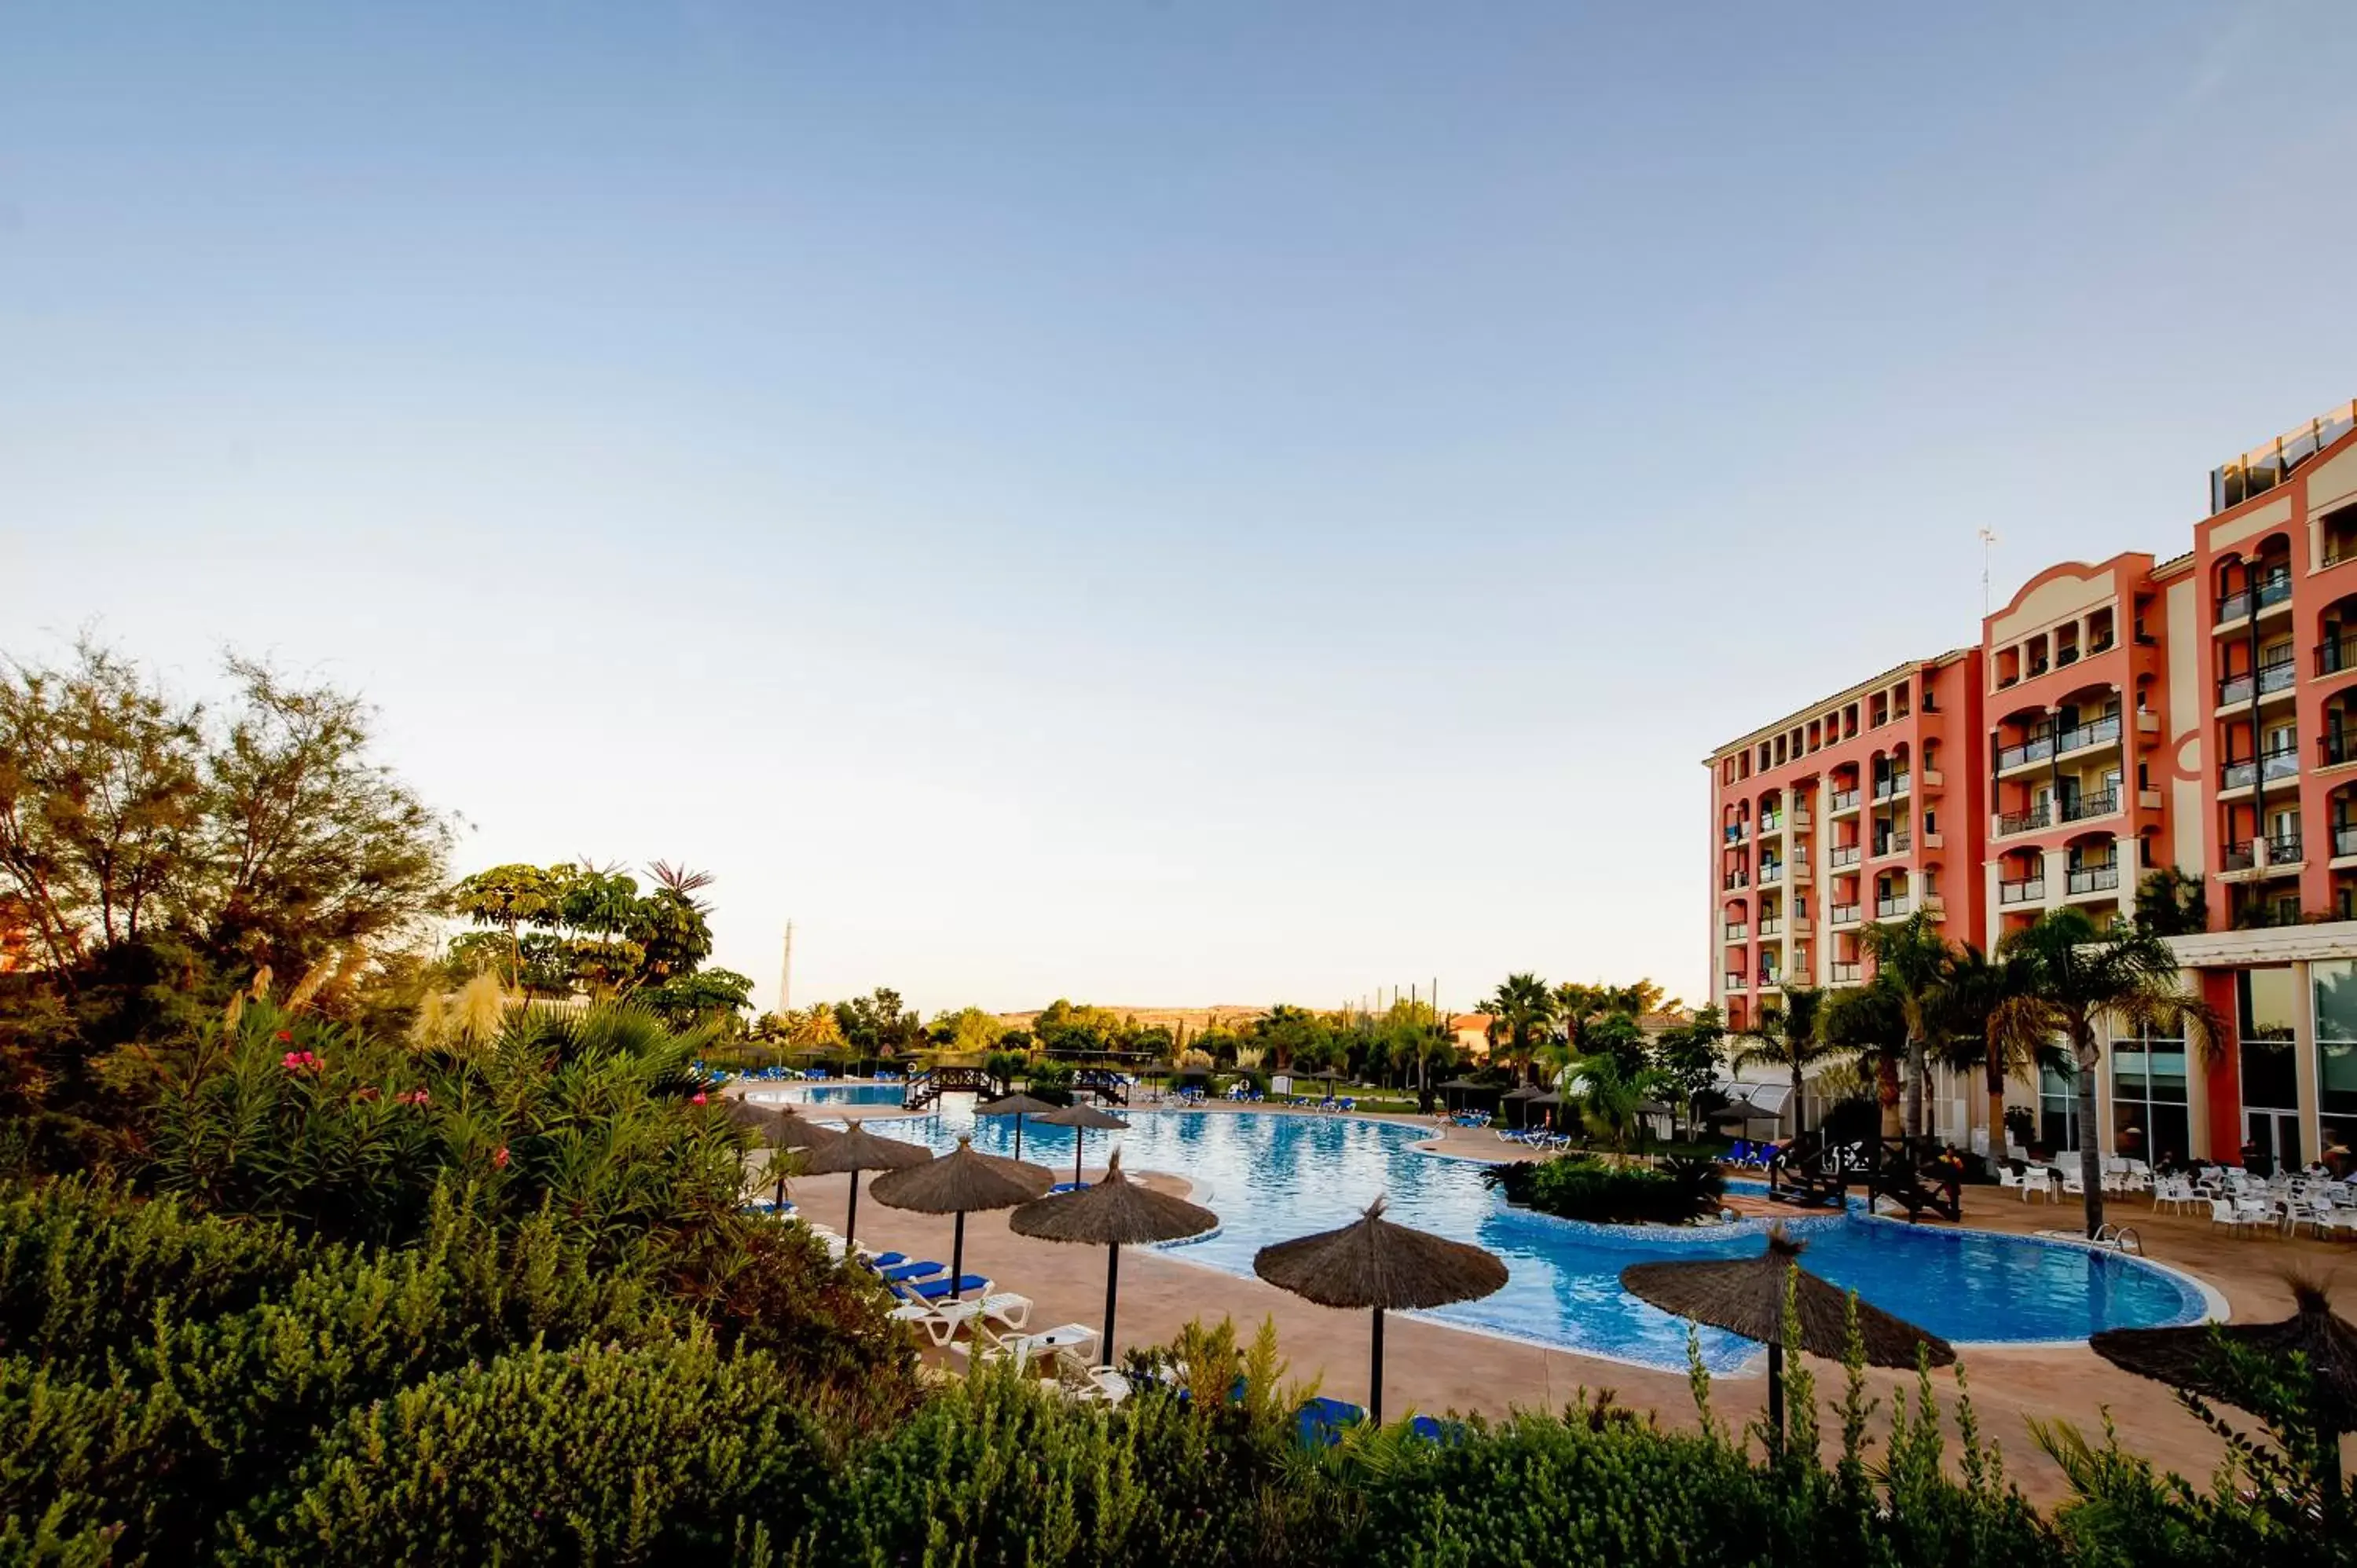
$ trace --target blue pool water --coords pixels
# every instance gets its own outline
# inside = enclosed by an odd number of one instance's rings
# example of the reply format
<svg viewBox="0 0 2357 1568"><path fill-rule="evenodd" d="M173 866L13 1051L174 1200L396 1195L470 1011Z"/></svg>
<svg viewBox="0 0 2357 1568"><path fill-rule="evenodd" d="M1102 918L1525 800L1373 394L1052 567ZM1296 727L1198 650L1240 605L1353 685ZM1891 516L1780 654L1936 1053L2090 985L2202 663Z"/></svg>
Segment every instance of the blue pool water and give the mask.
<svg viewBox="0 0 2357 1568"><path fill-rule="evenodd" d="M1095 1168L1118 1146L1127 1166L1169 1171L1196 1184L1195 1198L1222 1217L1217 1234L1171 1250L1173 1255L1246 1277L1261 1246L1348 1223L1380 1192L1399 1222L1478 1243L1507 1262L1511 1283L1493 1296L1426 1315L1578 1351L1674 1369L1685 1366L1687 1325L1622 1292L1617 1278L1625 1265L1648 1259L1722 1256L1758 1251L1764 1222L1747 1222L1725 1239L1583 1226L1515 1209L1480 1184L1480 1164L1413 1153L1421 1129L1349 1118L1231 1112L1134 1111L1126 1132L1086 1133L1085 1164ZM2131 1259L2025 1239L1827 1215L1792 1220L1813 1272L1943 1337L1961 1342L2076 1341L2101 1328L2196 1322L2205 1311L2200 1293L2177 1276ZM958 1095L932 1112L874 1129L948 1151L963 1133L987 1153L1012 1153L1012 1119L974 1119L970 1097ZM848 1085L754 1090L757 1100L792 1099L824 1105L899 1103L897 1087ZM1073 1132L1026 1120L1023 1157L1071 1175ZM1705 1363L1716 1371L1737 1369L1757 1351L1749 1342L1707 1328L1700 1336Z"/></svg>

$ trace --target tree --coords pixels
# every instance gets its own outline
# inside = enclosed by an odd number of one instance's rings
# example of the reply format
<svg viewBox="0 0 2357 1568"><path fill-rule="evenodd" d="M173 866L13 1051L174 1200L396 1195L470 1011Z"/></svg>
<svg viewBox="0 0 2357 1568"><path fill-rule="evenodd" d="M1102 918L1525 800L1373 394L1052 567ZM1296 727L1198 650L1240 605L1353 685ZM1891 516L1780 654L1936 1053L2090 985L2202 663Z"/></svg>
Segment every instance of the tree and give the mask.
<svg viewBox="0 0 2357 1568"><path fill-rule="evenodd" d="M2000 1008L2009 1033L2063 1036L2071 1050L2075 1070L2085 1232L2092 1239L2103 1224L2104 1205L2097 1127L2096 1075L2102 1058L2094 1022L2106 1015L2126 1028L2183 1029L2211 1050L2223 1036L2223 1024L2206 1004L2182 989L2179 960L2166 940L2140 929L2119 927L2101 930L2080 908L2062 908L2007 937L1999 950L2016 978Z"/></svg>
<svg viewBox="0 0 2357 1568"><path fill-rule="evenodd" d="M683 872L659 861L649 870L659 885L649 894L618 866L582 863L540 867L520 864L497 866L461 880L452 891L455 911L508 934L510 983L526 993L610 999L694 975L713 949L707 906L692 896L713 881L706 874ZM452 959L461 969L472 968L479 948L461 940L452 947Z"/></svg>
<svg viewBox="0 0 2357 1568"><path fill-rule="evenodd" d="M706 968L638 992L637 1000L675 1028L701 1023L726 1028L734 1024L737 1015L750 1005L751 978L725 969Z"/></svg>
<svg viewBox="0 0 2357 1568"><path fill-rule="evenodd" d="M1690 1019L1667 1028L1654 1041L1654 1061L1665 1079L1675 1090L1691 1123L1697 1114L1697 1101L1716 1084L1725 1049L1727 1033L1722 1015L1715 1005L1706 1005Z"/></svg>
<svg viewBox="0 0 2357 1568"><path fill-rule="evenodd" d="M1316 1071L1331 1065L1340 1055L1335 1045L1331 1028L1324 1018L1298 1005L1280 1004L1251 1025L1244 1042L1267 1051L1272 1070L1282 1073L1289 1070Z"/></svg>
<svg viewBox="0 0 2357 1568"><path fill-rule="evenodd" d="M2162 866L2147 873L2137 883L2135 924L2151 936L2163 937L2197 934L2208 929L2206 886L2202 878L2190 875L2174 866Z"/></svg>
<svg viewBox="0 0 2357 1568"><path fill-rule="evenodd" d="M938 1015L926 1032L937 1047L961 1055L980 1056L999 1048L1007 1028L999 1017L976 1006L969 1006Z"/></svg>
<svg viewBox="0 0 2357 1568"><path fill-rule="evenodd" d="M1853 1056L1864 1079L1874 1084L1879 1110L1874 1139L1878 1143L1895 1130L1900 1097L1899 1067L1907 1050L1910 1028L1904 997L1879 974L1867 984L1837 992L1823 1006L1818 1025L1822 1036L1837 1052ZM1878 1148L1875 1166L1879 1169Z"/></svg>
<svg viewBox="0 0 2357 1568"><path fill-rule="evenodd" d="M514 989L523 989L522 930L547 925L559 918L562 908L563 876L571 867L544 868L519 863L496 866L463 878L452 891L453 911L481 925L505 932L511 952L510 981Z"/></svg>
<svg viewBox="0 0 2357 1568"><path fill-rule="evenodd" d="M1491 1015L1491 1043L1516 1065L1518 1080L1527 1078L1529 1066L1538 1047L1548 1036L1557 1015L1556 999L1544 982L1533 972L1512 973L1480 1007Z"/></svg>
<svg viewBox="0 0 2357 1568"><path fill-rule="evenodd" d="M1608 1050L1576 1060L1568 1097L1576 1102L1589 1128L1609 1136L1616 1154L1625 1154L1631 1133L1641 1133L1644 1101L1655 1097L1674 1094L1676 1090L1658 1069L1639 1064L1632 1069L1624 1057Z"/></svg>
<svg viewBox="0 0 2357 1568"><path fill-rule="evenodd" d="M1861 945L1875 965L1877 982L1887 986L1897 998L1906 1021L1906 1066L1904 1128L1909 1138L1924 1137L1928 1077L1928 1046L1953 952L1927 913L1920 910L1903 921L1867 926L1861 936Z"/></svg>
<svg viewBox="0 0 2357 1568"><path fill-rule="evenodd" d="M1805 1076L1807 1069L1842 1048L1827 1038L1824 1030L1827 993L1821 989L1803 986L1784 987L1782 1003L1761 1007L1755 1026L1738 1037L1744 1042L1734 1056L1734 1068L1771 1067L1790 1072L1795 1134L1803 1130Z"/></svg>
<svg viewBox="0 0 2357 1568"><path fill-rule="evenodd" d="M1993 961L1978 948L1967 942L1953 955L1934 1027L1933 1052L1953 1067L1983 1074L1991 1158L1998 1156L2005 1146L2004 1098L2007 1079L2027 1073L2048 1047L2042 1036L2024 1028L2021 1014L2004 1005L2021 982L2017 966Z"/></svg>

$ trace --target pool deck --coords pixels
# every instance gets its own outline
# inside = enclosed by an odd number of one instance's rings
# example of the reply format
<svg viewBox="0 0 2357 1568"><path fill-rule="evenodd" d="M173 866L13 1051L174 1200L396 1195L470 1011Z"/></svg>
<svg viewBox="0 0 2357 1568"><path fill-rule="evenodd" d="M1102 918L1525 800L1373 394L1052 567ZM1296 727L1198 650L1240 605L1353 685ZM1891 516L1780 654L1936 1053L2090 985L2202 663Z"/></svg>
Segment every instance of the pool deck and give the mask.
<svg viewBox="0 0 2357 1568"><path fill-rule="evenodd" d="M2115 1370L2083 1346L2056 1348L1969 1348L1962 1356L1983 1434L2001 1444L2008 1471L2033 1498L2049 1502L2065 1493L2061 1476L2031 1442L2025 1420L2065 1417L2097 1436L2107 1406L2126 1445L2205 1485L2221 1448L2160 1385ZM1583 1391L1611 1390L1620 1404L1655 1412L1666 1424L1692 1427L1695 1416L1684 1373L1652 1370L1395 1315L1386 1324L1386 1414L1454 1411L1501 1415L1512 1409L1561 1409ZM1265 1283L1182 1261L1181 1254L1131 1248L1122 1261L1118 1333L1123 1347L1170 1339L1189 1319L1231 1316L1246 1334L1265 1317L1274 1319L1294 1379L1318 1380L1321 1393L1364 1403L1368 1384L1367 1315L1318 1307ZM2212 1232L2207 1219L2154 1213L2146 1203L2113 1201L2110 1218L2136 1228L2151 1259L2190 1273L2222 1294L2237 1322L2287 1316L2292 1298L2278 1272L2293 1264L2327 1277L2357 1257L2357 1243L2234 1238ZM1105 1261L1102 1249L1063 1246L1013 1235L1002 1212L968 1217L965 1267L1034 1299L1033 1326L1102 1322ZM1967 1187L1964 1212L1968 1228L2018 1234L2077 1226L2076 1206L2023 1202L1993 1187ZM952 1221L861 1202L860 1240L947 1262ZM848 1177L798 1178L791 1189L805 1216L841 1229ZM1755 1417L1764 1403L1764 1380L1756 1373L1714 1379L1713 1412L1723 1420ZM1521 1155L1489 1133L1453 1128L1437 1136L1433 1153L1494 1162ZM1886 1416L1899 1376L1869 1373ZM890 1118L891 1108L827 1107L824 1115ZM1821 1398L1837 1396L1838 1366L1821 1366ZM1203 1113L1276 1110L1211 1103ZM1429 1121L1389 1116L1380 1119L1431 1128ZM1878 1304L1905 1315L1905 1302Z"/></svg>

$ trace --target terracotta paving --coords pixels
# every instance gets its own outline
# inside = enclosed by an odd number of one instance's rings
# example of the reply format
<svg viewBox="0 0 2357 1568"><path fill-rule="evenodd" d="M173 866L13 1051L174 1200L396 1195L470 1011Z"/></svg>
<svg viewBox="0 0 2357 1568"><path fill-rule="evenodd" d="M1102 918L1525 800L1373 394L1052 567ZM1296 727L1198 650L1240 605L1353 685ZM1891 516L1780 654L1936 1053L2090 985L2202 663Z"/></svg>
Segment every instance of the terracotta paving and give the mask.
<svg viewBox="0 0 2357 1568"><path fill-rule="evenodd" d="M2034 1349L1972 1348L1963 1358L1982 1433L2000 1443L2009 1472L2032 1498L2050 1501L2065 1490L2060 1473L2032 1444L2026 1420L2063 1417L2095 1434L2108 1408L2126 1445L2201 1482L2220 1456L2217 1442L2158 1385L2115 1370L2083 1347ZM1587 1391L1609 1390L1620 1403L1652 1412L1667 1424L1692 1427L1696 1417L1684 1375L1641 1369L1409 1318L1386 1323L1386 1413L1472 1412L1499 1416L1513 1409L1560 1409ZM1135 1248L1123 1257L1117 1328L1122 1346L1168 1340L1190 1319L1232 1317L1243 1334L1272 1317L1295 1379L1315 1380L1323 1393L1364 1403L1369 1388L1366 1316L1318 1307L1268 1285ZM2159 1214L2136 1201L2114 1204L2111 1219L2136 1226L2150 1257L2193 1273L2225 1295L2236 1321L2286 1316L2292 1303L2279 1271L2291 1264L2328 1278L2357 1257L2352 1243L2236 1238L2212 1233L2206 1219ZM1033 1327L1103 1320L1104 1251L1016 1237L996 1212L968 1217L965 1267L1034 1299ZM861 1201L858 1239L947 1262L952 1222ZM1965 1224L2014 1233L2076 1226L2077 1208L2001 1197L1995 1188L1966 1188ZM1713 1412L1724 1420L1756 1418L1764 1403L1764 1380L1756 1373L1714 1379ZM848 1177L799 1178L791 1192L809 1218L842 1228ZM1447 1153L1493 1161L1515 1155L1491 1133L1452 1130L1438 1144ZM1869 1374L1887 1413L1893 1391L1913 1380L1881 1372ZM1818 1365L1821 1398L1837 1393L1838 1365ZM2357 1302L2357 1275L2343 1298Z"/></svg>

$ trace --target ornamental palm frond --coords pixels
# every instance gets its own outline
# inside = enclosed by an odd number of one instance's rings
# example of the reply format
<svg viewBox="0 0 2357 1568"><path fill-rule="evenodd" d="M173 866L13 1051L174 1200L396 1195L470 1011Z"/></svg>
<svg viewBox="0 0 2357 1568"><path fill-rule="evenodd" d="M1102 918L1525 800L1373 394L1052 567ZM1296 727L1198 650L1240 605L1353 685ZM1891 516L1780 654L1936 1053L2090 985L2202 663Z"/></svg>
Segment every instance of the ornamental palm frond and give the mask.
<svg viewBox="0 0 2357 1568"><path fill-rule="evenodd" d="M1953 958L1953 950L1926 911L1919 910L1903 921L1867 926L1860 937L1861 949L1873 962L1877 983L1887 986L1898 1000L1906 1021L1905 1130L1910 1137L1922 1137L1928 1086L1927 1048Z"/></svg>
<svg viewBox="0 0 2357 1568"><path fill-rule="evenodd" d="M1481 1007L1492 1016L1492 1044L1501 1048L1524 1074L1538 1047L1547 1038L1556 1016L1555 999L1545 983L1533 972L1511 973Z"/></svg>
<svg viewBox="0 0 2357 1568"><path fill-rule="evenodd" d="M1999 1005L2004 1027L2013 1036L2061 1036L2068 1044L2076 1070L2082 1181L2084 1191L2086 1234L2093 1236L2103 1222L2095 1077L2102 1057L2095 1023L2105 1016L2122 1030L2184 1031L2205 1054L2216 1051L2225 1034L2222 1019L2198 997L2184 991L2179 961L2166 940L2126 925L2100 929L2081 909L2065 908L2007 937L1999 952L2013 974L2008 994Z"/></svg>
<svg viewBox="0 0 2357 1568"><path fill-rule="evenodd" d="M1795 1134L1802 1131L1805 1069L1835 1054L1838 1047L1824 1037L1820 1026L1825 1009L1826 993L1821 989L1800 986L1785 987L1782 1004L1763 1006L1753 1027L1737 1037L1740 1043L1731 1058L1731 1067L1739 1071L1748 1068L1775 1068L1790 1072Z"/></svg>

